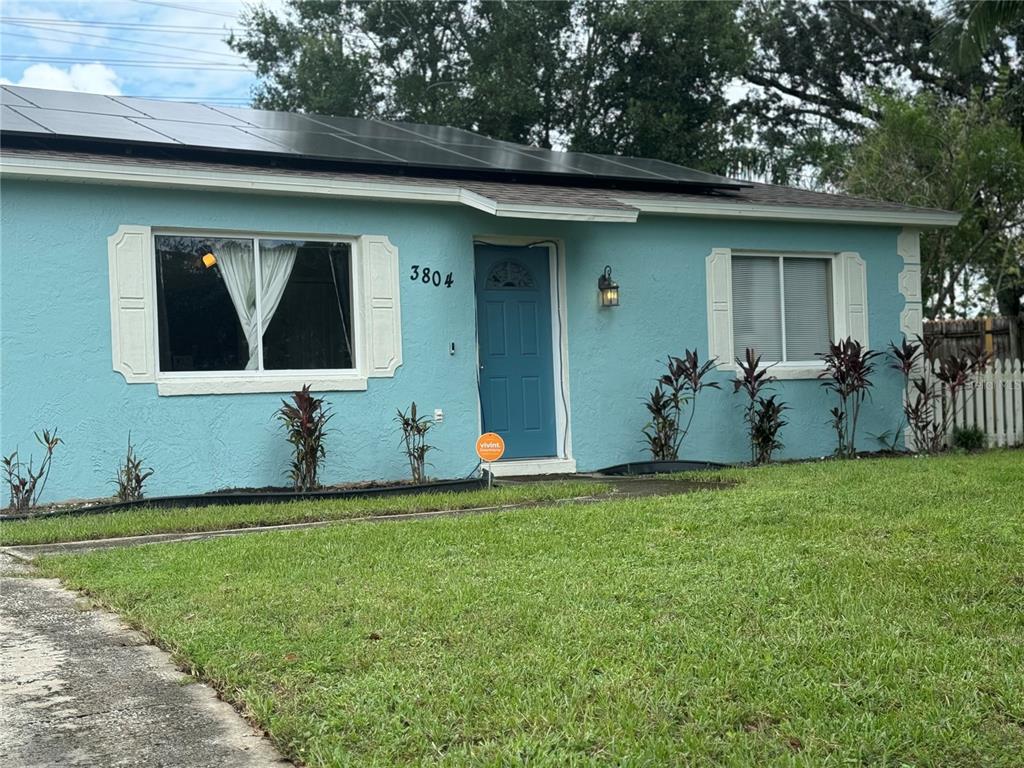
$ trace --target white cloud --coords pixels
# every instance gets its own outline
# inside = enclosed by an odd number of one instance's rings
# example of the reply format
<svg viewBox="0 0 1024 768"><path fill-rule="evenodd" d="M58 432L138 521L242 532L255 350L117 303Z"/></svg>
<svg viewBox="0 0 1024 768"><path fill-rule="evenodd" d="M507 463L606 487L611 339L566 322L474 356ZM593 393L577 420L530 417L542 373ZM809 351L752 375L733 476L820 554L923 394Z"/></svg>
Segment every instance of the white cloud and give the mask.
<svg viewBox="0 0 1024 768"><path fill-rule="evenodd" d="M4 54L10 55L1 63L0 82L51 88L162 98L177 98L202 101L206 98L226 104L242 104L248 101L256 76L250 64L226 45L223 39L239 27L238 18L245 7L255 2L280 13L286 9L284 0L167 0L173 7L117 0L0 0L5 18L29 20L20 25L4 25ZM33 64L23 71L26 62L21 57L42 58L53 56L64 60ZM206 67L207 62L248 67L244 69ZM136 66L134 60L144 59L147 66ZM189 34L188 27L201 29L198 34ZM183 29L158 29L152 24ZM61 22L84 22L80 27ZM159 66L162 61L173 65L166 68Z"/></svg>
<svg viewBox="0 0 1024 768"><path fill-rule="evenodd" d="M15 82L5 79L0 80L4 84L55 90L77 91L110 95L118 95L122 92L119 87L120 78L114 70L105 65L96 63L82 64L72 64L67 70L47 63L38 63L25 68L19 81Z"/></svg>

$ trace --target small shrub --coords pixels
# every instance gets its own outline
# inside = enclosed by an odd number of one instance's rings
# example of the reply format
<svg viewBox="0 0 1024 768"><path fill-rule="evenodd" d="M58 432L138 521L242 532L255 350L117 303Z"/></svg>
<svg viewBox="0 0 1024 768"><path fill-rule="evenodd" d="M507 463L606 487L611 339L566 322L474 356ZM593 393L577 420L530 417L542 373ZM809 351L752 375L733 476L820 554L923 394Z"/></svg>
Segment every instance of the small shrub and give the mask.
<svg viewBox="0 0 1024 768"><path fill-rule="evenodd" d="M772 453L783 446L777 434L786 423L781 417L782 412L789 409L784 403L775 400L776 395L766 398L762 396L776 379L768 374L768 369L760 367L761 359L752 348L747 348L743 359L737 358L736 362L741 376L733 381L734 394L743 391L748 400L744 413L744 419L747 424L752 463L759 464L770 462Z"/></svg>
<svg viewBox="0 0 1024 768"><path fill-rule="evenodd" d="M412 402L410 409L404 412L399 410L395 419L402 429L404 448L409 462L412 478L415 483L423 483L426 479L425 469L427 453L434 448L426 442L427 434L434 423L428 416L418 416L416 403Z"/></svg>
<svg viewBox="0 0 1024 768"><path fill-rule="evenodd" d="M682 443L688 433L694 417L696 397L705 388L719 388L718 383L703 380L716 366L716 359L700 363L696 350L686 350L683 358L669 356L667 363L667 372L660 377L656 386L645 403L651 419L642 432L654 460L676 461ZM685 425L682 424L683 413L687 409L689 413Z"/></svg>
<svg viewBox="0 0 1024 768"><path fill-rule="evenodd" d="M871 376L874 372L874 361L881 353L869 349L848 336L845 340L830 343L828 352L818 355L823 358L825 369L818 377L824 380L821 385L836 394L839 404L830 411L832 417L831 424L836 431L837 443L836 455L843 457L853 457L856 451L856 429L862 405L872 386Z"/></svg>
<svg viewBox="0 0 1024 768"><path fill-rule="evenodd" d="M986 368L991 359L991 354L980 348L950 356L940 360L937 369L931 377L925 373L925 366L931 364L935 344L917 336L914 342L904 339L899 347L890 343L889 354L893 361L890 367L900 372L903 377L906 394L904 401L904 419L910 430L916 452L935 453L945 448L946 436L950 434L956 410L968 407L968 391L976 376ZM949 396L949 408L942 408L942 391L943 385Z"/></svg>
<svg viewBox="0 0 1024 768"><path fill-rule="evenodd" d="M63 442L57 435L56 431L43 430L42 434L35 433L35 438L44 448L44 456L37 470L33 466L33 457L30 456L27 464L21 461L18 450L1 459L5 480L9 488L10 500L9 506L12 511L26 511L36 506L45 486L51 468L53 455L57 445Z"/></svg>
<svg viewBox="0 0 1024 768"><path fill-rule="evenodd" d="M779 431L788 423L781 418L782 413L789 409L784 403L776 401L776 394L767 398L759 397L753 410L753 419L750 430L752 444L755 451L755 464L762 464L770 462L772 454L783 447L783 443L778 438Z"/></svg>
<svg viewBox="0 0 1024 768"><path fill-rule="evenodd" d="M126 455L118 468L114 482L116 486L116 498L122 502L136 501L144 498L143 486L145 482L154 472L152 468L143 469L143 459L136 454L129 432Z"/></svg>
<svg viewBox="0 0 1024 768"><path fill-rule="evenodd" d="M975 426L967 427L958 427L953 428L952 435L952 443L954 447L969 452L976 452L984 449L987 444L987 440L985 432L981 429Z"/></svg>
<svg viewBox="0 0 1024 768"><path fill-rule="evenodd" d="M294 447L289 476L296 491L310 491L319 487L318 477L320 466L326 455L324 440L327 431L326 427L333 415L328 407L324 407L324 400L313 396L310 392L310 385L305 385L301 390L293 393L291 403L284 400L278 412L278 420L285 426L288 442Z"/></svg>

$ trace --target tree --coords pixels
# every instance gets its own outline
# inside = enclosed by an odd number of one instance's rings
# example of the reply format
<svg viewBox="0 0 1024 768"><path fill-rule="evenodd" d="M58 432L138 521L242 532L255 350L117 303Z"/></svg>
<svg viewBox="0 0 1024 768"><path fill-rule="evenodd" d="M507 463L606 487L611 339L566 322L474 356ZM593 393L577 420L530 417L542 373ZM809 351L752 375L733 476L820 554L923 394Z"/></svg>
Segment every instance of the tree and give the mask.
<svg viewBox="0 0 1024 768"><path fill-rule="evenodd" d="M498 139L588 151L654 157L721 172L729 166L725 137L731 117L724 94L725 85L744 68L748 47L737 20L735 2L693 3L579 0L548 2L485 0L475 3L402 0L287 0L285 12L277 15L260 6L243 15L241 33L228 42L255 62L261 79L255 99L257 106L387 118L472 129Z"/></svg>
<svg viewBox="0 0 1024 768"><path fill-rule="evenodd" d="M1020 314L1024 287L1024 150L1016 130L1004 120L1001 103L974 98L964 103L945 101L932 94L921 94L910 100L881 97L872 102L879 119L849 156L842 184L851 193L918 206L960 211L964 216L958 227L925 232L922 238L922 281L927 316L969 315L994 302L1002 314Z"/></svg>
<svg viewBox="0 0 1024 768"><path fill-rule="evenodd" d="M376 115L376 93L379 77L370 67L371 55L356 26L357 8L336 0L294 0L280 16L263 6L254 6L244 11L239 21L244 34L229 36L228 44L255 64L259 81L254 93L254 104L261 108L285 111L307 111L346 116L371 117Z"/></svg>
<svg viewBox="0 0 1024 768"><path fill-rule="evenodd" d="M570 148L582 151L654 158L726 172L728 167L727 132L731 118L724 95L726 85L746 64L748 45L736 21L736 6L730 3L675 3L634 1L622 3L586 2L578 5L582 39L567 68Z"/></svg>
<svg viewBox="0 0 1024 768"><path fill-rule="evenodd" d="M880 116L874 97L878 94L908 97L920 92L931 92L946 100L963 102L977 95L984 99L1005 94L1005 76L1019 78L1024 27L1021 21L1001 35L989 36L984 53L975 61L958 64L950 53L962 24L976 4L961 1L946 5L920 0L905 2L830 0L812 3L805 0L747 0L742 10L742 25L756 46L744 76L751 87L738 109L752 136L758 170L781 184L802 180L812 171L811 184L834 182L845 163L845 148L856 143ZM1010 123L1024 129L1024 116L1017 113L1014 103L1002 101Z"/></svg>
<svg viewBox="0 0 1024 768"><path fill-rule="evenodd" d="M989 0L971 4L964 15L961 31L956 39L956 54L961 64L972 64L978 62L985 53L989 50L1001 31L1018 26L1024 21L1024 0Z"/></svg>

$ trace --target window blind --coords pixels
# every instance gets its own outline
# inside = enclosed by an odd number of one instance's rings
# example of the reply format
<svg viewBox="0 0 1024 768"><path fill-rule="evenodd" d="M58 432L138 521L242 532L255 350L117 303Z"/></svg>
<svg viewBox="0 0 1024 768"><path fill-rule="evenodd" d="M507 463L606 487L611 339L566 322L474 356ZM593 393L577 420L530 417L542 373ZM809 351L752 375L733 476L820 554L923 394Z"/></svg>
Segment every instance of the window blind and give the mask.
<svg viewBox="0 0 1024 768"><path fill-rule="evenodd" d="M786 358L790 361L813 361L818 359L817 354L827 351L831 335L830 314L829 266L827 260L814 258L785 258L783 262L783 277L785 308Z"/></svg>
<svg viewBox="0 0 1024 768"><path fill-rule="evenodd" d="M783 361L782 338L781 295L779 259L773 258L734 256L732 260L732 289L734 348L737 357L742 357L746 348L751 348L766 361Z"/></svg>

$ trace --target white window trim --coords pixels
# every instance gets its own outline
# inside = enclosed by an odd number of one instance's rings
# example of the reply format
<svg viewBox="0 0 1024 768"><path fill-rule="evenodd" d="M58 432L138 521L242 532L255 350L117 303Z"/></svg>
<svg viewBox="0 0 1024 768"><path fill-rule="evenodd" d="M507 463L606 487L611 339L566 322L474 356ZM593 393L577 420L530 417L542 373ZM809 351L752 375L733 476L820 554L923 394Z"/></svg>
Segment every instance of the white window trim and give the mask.
<svg viewBox="0 0 1024 768"><path fill-rule="evenodd" d="M317 391L362 391L367 389L369 377L392 377L402 362L397 248L385 236L295 232L232 230L174 227L123 226L108 239L110 266L112 337L114 370L120 372L129 383L156 383L158 394L162 396L291 392L307 384ZM155 237L167 234L216 238L295 239L348 243L350 247L352 338L356 367L351 369L321 370L209 372L163 372L159 370L159 336L157 307ZM126 364L120 328L125 311L137 313L129 316L131 322L144 324L145 330L141 335L147 366ZM144 263L129 265L139 273L128 273L129 290L119 287L119 263L119 248L127 237L135 238L137 252L128 254L129 259L139 259ZM382 313L384 322L380 328L370 328ZM383 261L375 267L368 265L371 257Z"/></svg>
<svg viewBox="0 0 1024 768"><path fill-rule="evenodd" d="M259 283L261 273L259 259L259 240L315 240L321 242L344 242L350 247L350 275L352 318L353 325L351 344L356 357L356 367L348 369L326 369L266 371L164 372L160 368L159 323L153 323L156 378L159 395L206 394L225 394L294 391L307 384L316 389L366 390L367 386L365 351L364 319L356 309L363 306L361 271L357 265L362 261L358 252L358 238L350 236L320 235L268 232L232 232L220 230L177 228L153 228L150 235L154 287L156 283L156 238L163 235L172 235L218 239L237 239L252 240L255 263L254 279ZM161 300L158 291L154 291L154 312ZM263 364L262 343L258 351L259 366ZM258 314L261 293L256 291Z"/></svg>
<svg viewBox="0 0 1024 768"><path fill-rule="evenodd" d="M717 370L728 373L737 373L735 341L733 326L732 287L732 256L755 256L780 258L811 258L831 260L832 302L832 340L845 338L851 335L867 346L867 312L865 264L857 252L823 252L714 248L706 259L708 337L709 341L709 357L719 357ZM815 379L826 369L822 360L804 361L767 362L758 370L770 370L770 375L779 380ZM851 300L855 288L847 283L848 267L852 262L863 277L862 291L863 300L855 302ZM855 328L850 313L854 312L861 318L859 327Z"/></svg>

